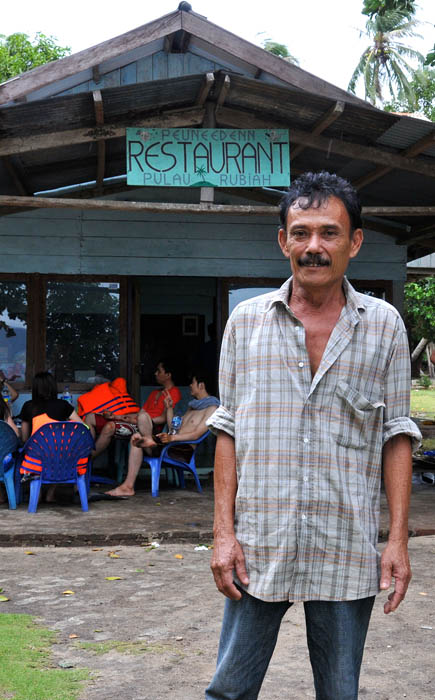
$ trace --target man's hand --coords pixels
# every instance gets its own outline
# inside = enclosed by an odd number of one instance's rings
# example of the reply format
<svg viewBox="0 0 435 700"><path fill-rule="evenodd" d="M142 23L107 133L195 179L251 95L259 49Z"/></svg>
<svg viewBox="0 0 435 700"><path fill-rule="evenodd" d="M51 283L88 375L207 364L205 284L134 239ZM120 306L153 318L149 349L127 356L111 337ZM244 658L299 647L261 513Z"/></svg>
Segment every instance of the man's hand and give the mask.
<svg viewBox="0 0 435 700"><path fill-rule="evenodd" d="M171 396L168 390L166 390L163 392L164 400L164 404L166 408L172 408L173 406L173 401Z"/></svg>
<svg viewBox="0 0 435 700"><path fill-rule="evenodd" d="M381 561L381 581L380 586L382 590L387 590L390 586L394 576L394 591L388 595L388 600L384 606L384 613L386 614L395 611L405 596L412 574L408 555L407 542L393 540L388 542L382 554Z"/></svg>
<svg viewBox="0 0 435 700"><path fill-rule="evenodd" d="M233 573L234 569L239 581L245 585L249 584L249 579L246 571L245 560L242 548L234 535L227 535L223 536L215 537L211 567L217 588L222 593L227 597L233 600L239 600L242 595L233 582Z"/></svg>
<svg viewBox="0 0 435 700"><path fill-rule="evenodd" d="M154 436L158 438L159 438L160 443L164 443L162 444L168 443L173 441L175 436L172 435L165 432L163 432L156 435Z"/></svg>

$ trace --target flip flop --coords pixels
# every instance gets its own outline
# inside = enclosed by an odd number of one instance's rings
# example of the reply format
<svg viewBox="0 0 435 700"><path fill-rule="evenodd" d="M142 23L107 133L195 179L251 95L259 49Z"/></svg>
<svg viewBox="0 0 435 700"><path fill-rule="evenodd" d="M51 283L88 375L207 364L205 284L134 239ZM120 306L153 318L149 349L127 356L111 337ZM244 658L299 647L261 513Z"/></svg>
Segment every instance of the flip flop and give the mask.
<svg viewBox="0 0 435 700"><path fill-rule="evenodd" d="M99 493L97 494L93 494L88 498L88 502L94 502L104 500L111 501L124 500L128 500L130 496L118 496L112 495L105 493Z"/></svg>

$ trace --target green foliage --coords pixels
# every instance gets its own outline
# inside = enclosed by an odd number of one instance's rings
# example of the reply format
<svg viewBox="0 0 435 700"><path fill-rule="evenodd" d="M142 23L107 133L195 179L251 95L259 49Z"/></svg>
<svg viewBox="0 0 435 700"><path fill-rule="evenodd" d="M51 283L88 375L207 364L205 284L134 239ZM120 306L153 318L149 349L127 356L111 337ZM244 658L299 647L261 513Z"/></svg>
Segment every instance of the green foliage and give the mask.
<svg viewBox="0 0 435 700"><path fill-rule="evenodd" d="M428 277L415 282L408 282L405 286L405 320L412 333L413 338L418 342L422 338L426 338L431 342L435 341L435 277Z"/></svg>
<svg viewBox="0 0 435 700"><path fill-rule="evenodd" d="M417 381L418 385L425 389L429 389L431 387L432 383L431 378L427 375L424 374L419 377Z"/></svg>
<svg viewBox="0 0 435 700"><path fill-rule="evenodd" d="M384 92L386 87L393 99L416 101L411 83L414 72L413 66L409 64L408 60L416 61L419 65L423 63L424 57L418 52L401 41L405 38L419 37L415 30L419 23L415 20L407 18L402 12L390 11L383 14L377 14L366 21L366 31L360 33L366 35L369 40L369 44L360 59L349 82L348 90L354 92L359 79L363 79L365 91L365 98L375 105L377 100L384 102Z"/></svg>
<svg viewBox="0 0 435 700"><path fill-rule="evenodd" d="M371 19L375 14L382 15L392 11L400 12L404 15L409 18L415 14L416 10L416 0L364 0L362 14L368 15Z"/></svg>
<svg viewBox="0 0 435 700"><path fill-rule="evenodd" d="M401 100L396 100L386 104L383 109L392 112L419 112L425 115L429 119L435 122L435 68L425 67L416 71L411 83L415 97L414 102L407 99Z"/></svg>
<svg viewBox="0 0 435 700"><path fill-rule="evenodd" d="M83 687L81 682L89 677L89 672L83 669L79 670L71 669L66 670L53 668L51 660L51 645L56 642L56 636L54 632L36 625L30 616L15 614L1 614L0 619L0 697L18 700L75 700L81 692Z"/></svg>
<svg viewBox="0 0 435 700"><path fill-rule="evenodd" d="M293 56L289 51L287 46L283 44L267 39L263 40L263 48L267 51L286 60L292 64L299 65L298 59Z"/></svg>
<svg viewBox="0 0 435 700"><path fill-rule="evenodd" d="M427 54L425 61L425 65L431 66L435 66L435 43L434 46L432 50Z"/></svg>
<svg viewBox="0 0 435 700"><path fill-rule="evenodd" d="M0 34L0 82L3 82L17 75L30 70L36 67L58 59L70 54L72 50L68 47L62 47L57 45L55 37L47 36L42 33L38 32L32 40L25 33L15 33L8 36Z"/></svg>

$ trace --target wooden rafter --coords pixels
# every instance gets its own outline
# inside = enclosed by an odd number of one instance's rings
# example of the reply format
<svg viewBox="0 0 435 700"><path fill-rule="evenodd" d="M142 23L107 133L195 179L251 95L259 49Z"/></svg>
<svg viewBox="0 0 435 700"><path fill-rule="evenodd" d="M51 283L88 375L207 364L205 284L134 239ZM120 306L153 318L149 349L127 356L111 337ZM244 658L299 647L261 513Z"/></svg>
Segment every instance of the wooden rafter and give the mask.
<svg viewBox="0 0 435 700"><path fill-rule="evenodd" d="M22 177L18 172L16 168L9 157L3 157L2 162L9 174L19 194L25 196L29 195L29 190L26 185Z"/></svg>
<svg viewBox="0 0 435 700"><path fill-rule="evenodd" d="M291 141L317 150L339 154L353 160L366 161L399 169L406 170L430 177L435 177L435 164L416 160L393 153L377 147L370 147L313 134L299 129L291 128ZM244 112L226 107L222 107L216 110L216 117L219 125L237 128L289 128L283 121L274 123L268 119L259 119L248 112Z"/></svg>
<svg viewBox="0 0 435 700"><path fill-rule="evenodd" d="M104 139L100 138L97 141L97 167L96 188L97 194L101 194L103 190L105 167L106 148ZM97 128L102 129L104 125L104 109L102 95L100 90L96 90L92 92L94 106L95 118Z"/></svg>
<svg viewBox="0 0 435 700"><path fill-rule="evenodd" d="M321 133L340 117L343 112L345 107L345 103L341 101L337 101L316 123L311 131L311 134L316 135ZM290 151L292 161L305 150L306 147L302 145L298 145Z"/></svg>
<svg viewBox="0 0 435 700"><path fill-rule="evenodd" d="M218 205L186 203L188 204L174 203L137 202L126 201L93 199L73 199L52 197L36 197L5 195L0 195L0 206L7 206L27 208L58 208L112 210L152 212L192 213L235 214L243 215L247 214L276 215L278 209L277 205L254 206L250 205ZM388 217L399 216L408 217L435 216L435 206L404 206L400 207L394 206L370 206L361 208L364 216L383 216Z"/></svg>
<svg viewBox="0 0 435 700"><path fill-rule="evenodd" d="M435 130L434 130L406 149L402 151L399 155L403 157L413 158L435 144ZM393 169L390 167L379 167L366 175L359 178L353 182L354 187L358 190L382 177Z"/></svg>
<svg viewBox="0 0 435 700"><path fill-rule="evenodd" d="M224 78L221 83L218 96L217 101L216 109L219 109L224 103L230 89L231 81L229 75L225 74Z"/></svg>
<svg viewBox="0 0 435 700"><path fill-rule="evenodd" d="M144 118L136 118L131 122L126 122L114 124L106 124L102 127L90 128L83 128L17 137L7 138L0 140L0 156L10 155L89 142L105 139L119 138L125 136L125 129L130 126L139 127L155 127L168 128L182 126L198 126L202 123L204 116L204 109L200 106L175 110Z"/></svg>
<svg viewBox="0 0 435 700"><path fill-rule="evenodd" d="M215 80L214 75L211 71L205 74L200 90L196 100L196 105L201 106L205 103Z"/></svg>

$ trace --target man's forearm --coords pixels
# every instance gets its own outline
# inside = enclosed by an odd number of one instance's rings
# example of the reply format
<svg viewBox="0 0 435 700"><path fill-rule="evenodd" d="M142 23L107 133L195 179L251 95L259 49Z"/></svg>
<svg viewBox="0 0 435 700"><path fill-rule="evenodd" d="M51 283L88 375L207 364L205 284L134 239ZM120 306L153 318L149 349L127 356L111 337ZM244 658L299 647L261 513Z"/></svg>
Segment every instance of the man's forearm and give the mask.
<svg viewBox="0 0 435 700"><path fill-rule="evenodd" d="M215 505L214 528L215 536L234 533L234 514L237 485L235 445L234 438L222 431L218 435L215 454L214 481Z"/></svg>
<svg viewBox="0 0 435 700"><path fill-rule="evenodd" d="M411 440L407 435L401 434L394 437L385 444L383 452L383 465L384 481L390 516L389 539L407 542L408 536L408 513L411 489L412 467Z"/></svg>

